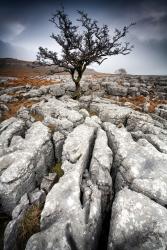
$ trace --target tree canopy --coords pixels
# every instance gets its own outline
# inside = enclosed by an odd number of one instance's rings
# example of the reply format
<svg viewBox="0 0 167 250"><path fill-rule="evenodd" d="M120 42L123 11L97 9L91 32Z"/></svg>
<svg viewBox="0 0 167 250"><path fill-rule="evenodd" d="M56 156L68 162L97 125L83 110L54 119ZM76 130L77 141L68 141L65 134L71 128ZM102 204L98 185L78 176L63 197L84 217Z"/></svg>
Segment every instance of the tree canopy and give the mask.
<svg viewBox="0 0 167 250"><path fill-rule="evenodd" d="M85 70L87 66L94 62L98 63L100 65L109 56L123 54L121 55L126 55L130 53L133 47L129 42L124 42L120 41L127 35L130 27L135 24L133 23L127 26L124 26L122 30L116 29L112 37L110 37L109 33L109 29L107 25L99 26L97 21L90 18L87 14L82 11L78 11L79 18L77 20L78 26L73 24L68 15L64 11L64 7L55 13L50 20L56 27L60 32L57 34L52 33L51 37L60 45L62 49L62 54L60 59L56 51L51 51L46 48L39 47L39 52L37 58L40 64L45 65L56 65L64 71L70 73L75 84L78 90L80 86L79 83Z"/></svg>

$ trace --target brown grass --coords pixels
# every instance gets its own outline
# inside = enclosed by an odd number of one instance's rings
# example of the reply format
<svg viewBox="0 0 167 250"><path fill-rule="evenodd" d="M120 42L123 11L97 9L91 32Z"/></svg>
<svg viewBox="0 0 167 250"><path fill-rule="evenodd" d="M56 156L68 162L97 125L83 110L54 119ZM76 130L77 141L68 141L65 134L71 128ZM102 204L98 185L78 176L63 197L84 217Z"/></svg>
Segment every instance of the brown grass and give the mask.
<svg viewBox="0 0 167 250"><path fill-rule="evenodd" d="M94 111L89 111L90 116L98 116L98 112Z"/></svg>
<svg viewBox="0 0 167 250"><path fill-rule="evenodd" d="M51 133L53 133L58 130L56 126L52 124L48 124L47 126L50 130Z"/></svg>
<svg viewBox="0 0 167 250"><path fill-rule="evenodd" d="M141 110L141 109L144 105L146 102L146 98L143 96L139 96L135 97L119 97L119 102L126 103L124 102L128 102L134 105L135 107L136 105L136 110ZM160 104L167 104L167 100L151 99L147 102L150 104L148 108L148 111L151 113L155 112L155 108ZM108 96L110 100L111 98L112 100L112 96Z"/></svg>
<svg viewBox="0 0 167 250"><path fill-rule="evenodd" d="M32 205L27 211L24 216L23 220L21 221L20 230L20 234L18 238L18 246L20 250L25 249L26 244L29 238L34 234L40 231L40 219L43 206L44 205Z"/></svg>
<svg viewBox="0 0 167 250"><path fill-rule="evenodd" d="M52 173L56 173L58 177L58 179L62 177L64 174L64 172L62 168L61 169L62 163L61 162L57 162L52 168L51 171Z"/></svg>
<svg viewBox="0 0 167 250"><path fill-rule="evenodd" d="M16 102L13 102L9 104L8 105L9 111L5 112L2 117L1 120L1 121L11 118L11 117L16 115L17 111L22 107L24 106L25 107L29 108L34 104L38 102L39 101L35 101L24 99L20 100Z"/></svg>
<svg viewBox="0 0 167 250"><path fill-rule="evenodd" d="M35 113L31 113L32 117L36 120L34 121L41 121L42 122L44 118L42 115Z"/></svg>
<svg viewBox="0 0 167 250"><path fill-rule="evenodd" d="M7 88L8 87L12 87L23 86L27 84L31 85L32 86L39 87L45 85L45 86L57 83L59 83L62 81L58 79L56 80L49 80L42 78L26 76L23 77L20 77L16 79L10 80L9 79L7 83L5 83L5 87ZM0 87L4 87L4 86L3 82L1 85L0 83Z"/></svg>

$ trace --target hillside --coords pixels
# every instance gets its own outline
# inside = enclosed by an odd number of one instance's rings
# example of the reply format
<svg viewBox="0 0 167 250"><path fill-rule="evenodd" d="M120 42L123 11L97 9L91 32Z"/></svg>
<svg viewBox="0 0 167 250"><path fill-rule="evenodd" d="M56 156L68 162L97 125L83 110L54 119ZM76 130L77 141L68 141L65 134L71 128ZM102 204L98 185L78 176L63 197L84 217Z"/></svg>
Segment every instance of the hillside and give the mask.
<svg viewBox="0 0 167 250"><path fill-rule="evenodd" d="M29 76L33 76L52 75L56 69L57 72L57 67L53 66L40 66L36 67L34 63L30 61L26 61L10 58L0 58L0 76L16 77ZM90 69L88 68L85 72L85 74L93 74L97 72L92 69ZM68 73L64 73L62 74L66 74Z"/></svg>

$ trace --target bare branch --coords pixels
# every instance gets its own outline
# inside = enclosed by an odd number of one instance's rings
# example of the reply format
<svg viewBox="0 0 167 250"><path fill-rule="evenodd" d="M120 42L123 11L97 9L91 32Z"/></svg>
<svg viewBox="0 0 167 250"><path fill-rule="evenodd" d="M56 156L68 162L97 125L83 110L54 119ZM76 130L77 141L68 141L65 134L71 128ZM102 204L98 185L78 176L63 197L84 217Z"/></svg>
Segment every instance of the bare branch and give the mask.
<svg viewBox="0 0 167 250"><path fill-rule="evenodd" d="M122 30L116 29L112 37L109 36L109 29L107 25L103 25L102 27L98 26L98 22L96 20L92 20L87 14L82 11L78 11L79 17L77 20L79 24L79 26L74 25L62 8L55 13L50 20L56 27L60 34L51 33L51 38L55 40L62 48L62 54L61 59L59 59L57 53L49 50L45 48L40 47L37 57L38 62L42 65L56 65L63 70L70 73L74 82L78 84L87 66L94 62L101 64L106 60L108 56L117 55L127 55L132 51L133 47L128 42L122 43L122 39L125 38L129 31L129 29L136 23L132 23L128 26L124 26Z"/></svg>

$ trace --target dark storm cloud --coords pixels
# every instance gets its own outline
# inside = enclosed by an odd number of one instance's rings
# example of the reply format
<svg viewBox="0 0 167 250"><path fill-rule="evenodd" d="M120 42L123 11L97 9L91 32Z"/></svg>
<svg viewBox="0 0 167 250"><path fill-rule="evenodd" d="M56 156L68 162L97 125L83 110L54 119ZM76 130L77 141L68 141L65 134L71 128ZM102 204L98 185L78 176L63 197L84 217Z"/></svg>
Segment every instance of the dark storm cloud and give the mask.
<svg viewBox="0 0 167 250"><path fill-rule="evenodd" d="M55 44L51 40L48 35L53 31L53 26L48 21L51 14L63 3L68 14L74 18L76 15L76 9L82 9L89 13L88 14L96 19L101 23L108 24L110 28L118 27L119 28L126 24L135 21L137 24L131 31L128 38L134 43L135 48L131 56L112 58L113 63L110 67L110 60L103 65L99 70L112 71L117 67L122 67L122 63L124 63L126 68L132 73L142 73L148 69L148 73L154 73L155 69L159 68L159 73L163 74L167 73L167 62L166 58L167 52L167 4L165 0L140 0L142 1L122 0L113 1L111 0L66 0L62 1L52 0L31 0L27 1L15 0L8 0L1 2L0 17L0 38L3 42L3 44L6 49L1 53L2 50L0 46L0 56L5 55L5 50L8 51L7 56L12 49L17 48L16 52L18 53L18 46L24 56L23 47L26 51L30 51L29 57L35 60L35 55L39 45L54 48ZM148 63L145 65L145 61L150 62L150 68L147 68ZM131 60L135 60L135 63L132 64ZM137 68L133 68L135 64ZM9 51L7 48L8 45Z"/></svg>

